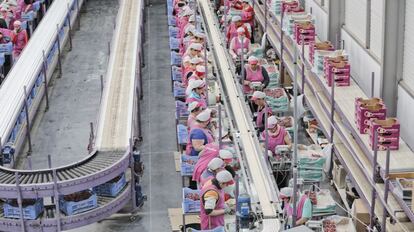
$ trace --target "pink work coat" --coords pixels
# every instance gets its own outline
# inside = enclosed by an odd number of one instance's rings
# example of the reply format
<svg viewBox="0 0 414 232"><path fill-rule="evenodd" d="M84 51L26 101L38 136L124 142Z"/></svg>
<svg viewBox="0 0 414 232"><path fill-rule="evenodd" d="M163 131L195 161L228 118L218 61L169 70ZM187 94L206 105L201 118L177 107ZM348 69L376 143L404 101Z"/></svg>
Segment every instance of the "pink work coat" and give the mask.
<svg viewBox="0 0 414 232"><path fill-rule="evenodd" d="M262 69L260 65L258 65L255 71L252 70L249 64L247 64L245 65L246 75L246 80L252 82L263 82L264 80L264 78L262 74ZM245 94L250 93L252 90L249 85L243 85L243 89Z"/></svg>
<svg viewBox="0 0 414 232"><path fill-rule="evenodd" d="M26 45L28 41L28 38L26 30L22 30L22 28L17 34L14 32L12 33L13 51L13 55L14 57L18 57Z"/></svg>
<svg viewBox="0 0 414 232"><path fill-rule="evenodd" d="M222 209L224 209L224 191L221 189L219 189L209 181L206 184L202 189L201 192L201 199L200 197L201 205L200 209L201 229L204 230L208 230L213 229L217 227L224 226L224 213L223 215L215 216L208 216L204 208L204 194L208 191L212 190L217 192L219 196L219 198L216 204L215 210Z"/></svg>
<svg viewBox="0 0 414 232"><path fill-rule="evenodd" d="M192 130L197 129L201 129L207 138L207 144L212 143L214 142L214 138L212 132L210 130L200 127L201 126L197 123L198 124L194 125L189 134L190 135L192 131ZM189 155L190 155L193 148L192 141L189 139L186 146L186 154Z"/></svg>
<svg viewBox="0 0 414 232"><path fill-rule="evenodd" d="M306 201L308 197L304 194L300 199L296 208L297 210L296 216L296 220L300 220L302 217L303 208ZM285 209L288 217L289 216L293 216L293 208L290 203L289 204L285 204Z"/></svg>
<svg viewBox="0 0 414 232"><path fill-rule="evenodd" d="M219 152L219 147L218 145L214 143L209 143L211 144L207 144L201 154L201 155L194 168L192 179L195 181L200 182L200 178L204 171L207 170L207 166L210 161L214 158L218 156Z"/></svg>
<svg viewBox="0 0 414 232"><path fill-rule="evenodd" d="M232 48L234 53L238 55L241 55L242 51L242 49L248 50L250 46L250 40L244 37L243 42L242 44L240 37L236 37L234 38L233 39L233 48Z"/></svg>
<svg viewBox="0 0 414 232"><path fill-rule="evenodd" d="M269 117L272 113L272 111L270 107L268 105L266 108L266 106L260 110L257 111L256 124L257 127L263 127L265 122L264 123L264 119L266 111L267 111L268 116ZM267 110L266 109L267 107Z"/></svg>
<svg viewBox="0 0 414 232"><path fill-rule="evenodd" d="M286 131L284 127L280 126L280 130L278 134L276 135L269 134L268 141L267 149L271 151L275 156L275 150L276 146L283 145L285 145L285 141L284 139L288 132ZM265 131L264 130L261 134L262 139L266 139L265 135Z"/></svg>

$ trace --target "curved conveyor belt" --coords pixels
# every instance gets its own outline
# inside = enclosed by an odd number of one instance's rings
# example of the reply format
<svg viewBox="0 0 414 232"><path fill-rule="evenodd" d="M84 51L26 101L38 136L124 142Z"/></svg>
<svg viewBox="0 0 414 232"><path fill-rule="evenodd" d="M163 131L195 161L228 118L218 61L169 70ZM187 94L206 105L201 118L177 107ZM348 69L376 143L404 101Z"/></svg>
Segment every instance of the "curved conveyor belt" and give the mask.
<svg viewBox="0 0 414 232"><path fill-rule="evenodd" d="M139 64L136 54L140 53L141 34L143 23L143 0L121 0L117 21L117 26L112 40L111 55L108 67L107 78L107 84L101 105L98 133L95 146L101 151L96 150L80 161L69 165L53 169L33 170L18 170L0 167L0 198L21 199L52 197L88 189L107 182L125 172L131 167L133 161L129 145L133 132L133 114L136 109L134 105L137 96L135 90L137 83L136 71ZM72 229L101 220L117 212L130 201L135 202L134 189L131 188L134 178L133 176L122 191L114 198L98 196L98 208L71 216L61 214L55 205L46 205L45 209L38 219L34 220L12 219L4 218L3 208L0 204L0 231L55 231Z"/></svg>

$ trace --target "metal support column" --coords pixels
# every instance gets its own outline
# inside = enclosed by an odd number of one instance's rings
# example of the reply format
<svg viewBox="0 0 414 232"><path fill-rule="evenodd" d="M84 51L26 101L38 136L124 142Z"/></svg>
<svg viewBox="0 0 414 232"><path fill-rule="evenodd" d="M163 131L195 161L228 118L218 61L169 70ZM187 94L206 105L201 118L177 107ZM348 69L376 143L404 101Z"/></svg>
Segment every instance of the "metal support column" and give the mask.
<svg viewBox="0 0 414 232"><path fill-rule="evenodd" d="M62 68L61 53L62 47L61 49L60 35L59 37L60 31L60 29L58 24L56 25L57 29L57 36L56 38L58 46L58 57L59 73L59 77L63 76L62 75Z"/></svg>
<svg viewBox="0 0 414 232"><path fill-rule="evenodd" d="M71 17L70 11L71 13L70 6L68 3L67 7L68 5L68 12L67 19L66 19L68 22L69 32L68 30L69 44L69 51L73 50L72 49L72 32L71 19L70 15Z"/></svg>
<svg viewBox="0 0 414 232"><path fill-rule="evenodd" d="M280 41L280 53L279 62L280 78L280 82L283 87L284 81L284 64L283 60L284 50L284 36L283 25L284 15L284 11L282 8L280 26L281 30Z"/></svg>
<svg viewBox="0 0 414 232"><path fill-rule="evenodd" d="M345 16L344 17L345 1L341 0L330 0L329 2L328 17L328 25L327 40L332 41L336 41L336 37L342 26L343 25ZM321 37L324 38L324 36Z"/></svg>
<svg viewBox="0 0 414 232"><path fill-rule="evenodd" d="M375 129L374 134L374 154L372 166L372 181L375 186L377 174L377 169L378 163L377 165L378 150L377 145L378 147L378 133ZM375 224L375 206L377 193L375 188L373 186L372 188L371 202L370 213L370 223L369 228L372 230L374 228Z"/></svg>
<svg viewBox="0 0 414 232"><path fill-rule="evenodd" d="M384 101L387 106L387 115L391 117L396 116L397 106L397 99L398 83L402 77L402 69L403 71L402 63L404 50L403 46L404 42L404 31L405 9L405 1L385 0L383 23L383 31L384 35L382 47L383 49L382 56L381 75L380 73L381 84L380 89L381 93L380 96Z"/></svg>
<svg viewBox="0 0 414 232"><path fill-rule="evenodd" d="M298 197L299 197L297 193L298 192L297 183L297 170L298 156L297 152L298 152L297 148L298 142L298 123L294 123L294 131L293 152L293 160L292 164L293 172L293 210L292 223L292 227L296 227L297 211L297 205ZM298 94L297 75L297 63L298 55L297 46L295 46L294 59L293 65L294 67L294 78L293 76L294 82L293 90L294 96L294 113L293 111L294 117L294 122L298 122L298 105L297 98Z"/></svg>
<svg viewBox="0 0 414 232"><path fill-rule="evenodd" d="M386 204L388 202L389 186L389 175L390 157L390 150L388 147L386 157L385 177L385 181L384 186L385 184L384 200ZM386 231L386 227L387 211L386 207L383 207L382 223L381 227L382 231Z"/></svg>
<svg viewBox="0 0 414 232"><path fill-rule="evenodd" d="M45 112L46 111L48 111L49 107L49 103L48 86L47 68L47 60L44 49L43 52L43 68L42 66L44 77L44 88L45 88L44 92L44 96L46 100Z"/></svg>
<svg viewBox="0 0 414 232"><path fill-rule="evenodd" d="M26 133L29 149L27 153L29 155L30 155L32 151L32 147L30 131L31 126L30 123L30 116L28 106L29 108L28 100L28 96L26 86L24 86L24 94L25 98L24 103L25 107L26 121Z"/></svg>

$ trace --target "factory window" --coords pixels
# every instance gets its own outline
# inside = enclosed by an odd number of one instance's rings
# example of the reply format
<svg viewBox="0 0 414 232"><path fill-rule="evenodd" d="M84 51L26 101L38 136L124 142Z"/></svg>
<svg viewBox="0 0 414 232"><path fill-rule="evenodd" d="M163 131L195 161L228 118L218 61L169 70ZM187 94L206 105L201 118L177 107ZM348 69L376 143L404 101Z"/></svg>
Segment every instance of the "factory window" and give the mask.
<svg viewBox="0 0 414 232"><path fill-rule="evenodd" d="M376 1L371 1L371 12L370 17L371 21L370 30L370 49L373 54L380 60L381 60L381 55L383 36L383 22L384 0L374 0Z"/></svg>
<svg viewBox="0 0 414 232"><path fill-rule="evenodd" d="M414 1L406 1L405 15L404 48L403 71L403 79L406 84L412 89L414 89L414 23L413 25L414 19Z"/></svg>
<svg viewBox="0 0 414 232"><path fill-rule="evenodd" d="M349 32L365 46L366 46L367 19L367 0L346 0L345 3L345 27L347 30Z"/></svg>

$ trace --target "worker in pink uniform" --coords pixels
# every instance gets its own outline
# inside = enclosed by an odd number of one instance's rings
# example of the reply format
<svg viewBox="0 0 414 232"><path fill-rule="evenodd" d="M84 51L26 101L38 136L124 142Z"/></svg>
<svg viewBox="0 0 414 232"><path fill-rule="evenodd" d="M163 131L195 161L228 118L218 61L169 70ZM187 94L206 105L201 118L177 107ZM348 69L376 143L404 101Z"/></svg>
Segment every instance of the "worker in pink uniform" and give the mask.
<svg viewBox="0 0 414 232"><path fill-rule="evenodd" d="M278 122L277 118L275 116L271 116L270 118L269 116L267 123L268 129L267 136L266 135L266 131L261 132L261 139L266 140L266 136L268 139L267 150L270 151L273 156L277 156L278 155L275 150L277 146L282 145L288 145L290 150L292 143L289 134L284 127L279 125Z"/></svg>
<svg viewBox="0 0 414 232"><path fill-rule="evenodd" d="M190 82L196 80L204 80L205 76L206 70L205 66L201 64L202 65L197 65L196 68L195 72L193 72L193 74L189 77L188 82Z"/></svg>
<svg viewBox="0 0 414 232"><path fill-rule="evenodd" d="M229 44L234 37L237 37L237 30L240 26L241 27L245 29L245 36L250 40L251 36L250 38L249 28L244 24L243 25L242 18L239 16L233 16L230 25L228 26L226 36L228 44Z"/></svg>
<svg viewBox="0 0 414 232"><path fill-rule="evenodd" d="M217 157L211 159L208 164L207 167L202 173L199 177L198 183L200 188L202 188L205 184L208 181L214 178L219 171L223 170L224 166L224 161L221 159Z"/></svg>
<svg viewBox="0 0 414 232"><path fill-rule="evenodd" d="M243 55L245 56L249 56L251 52L251 44L250 40L246 38L246 32L244 28L240 26L237 30L237 32L238 36L233 38L230 43L229 48L229 52L231 55L234 61L238 58L239 58Z"/></svg>
<svg viewBox="0 0 414 232"><path fill-rule="evenodd" d="M203 59L199 58L193 58L189 60L188 64L185 62L183 62L182 77L182 82L184 87L187 87L188 85L189 78L195 73L196 69L197 66L203 63Z"/></svg>
<svg viewBox="0 0 414 232"><path fill-rule="evenodd" d="M188 47L187 51L183 54L183 60L187 60L189 58L190 61L193 58L201 58L202 45L198 43L193 43Z"/></svg>
<svg viewBox="0 0 414 232"><path fill-rule="evenodd" d="M214 229L218 227L224 226L224 215L232 212L232 209L228 207L225 202L224 195L226 188L234 183L232 175L227 171L224 170L217 173L216 177L211 180L207 181L201 190L200 205L201 205L200 209L201 229L204 230L209 230Z"/></svg>
<svg viewBox="0 0 414 232"><path fill-rule="evenodd" d="M192 179L193 181L200 182L200 177L204 171L205 170L206 170L210 161L214 158L218 157L219 153L219 145L216 143L210 143L206 145L205 145L204 149L199 153L199 158L194 168Z"/></svg>
<svg viewBox="0 0 414 232"><path fill-rule="evenodd" d="M297 194L298 198L298 200L296 206L296 226L305 225L306 222L312 218L312 204L309 198L306 194L302 194L302 195ZM287 217L287 223L290 228L292 224L293 208L293 188L289 187L286 187L281 189L280 194L280 198L283 200L284 204L284 210L285 214Z"/></svg>
<svg viewBox="0 0 414 232"><path fill-rule="evenodd" d="M199 114L196 118L196 123L191 130L188 137L188 142L186 148L186 154L192 156L198 156L200 151L204 149L207 144L214 142L214 134L212 130L211 119L211 109L206 109Z"/></svg>
<svg viewBox="0 0 414 232"><path fill-rule="evenodd" d="M190 81L186 90L186 103L189 104L192 102L197 102L201 104L203 108L207 108L207 100L205 94L205 84L204 80L193 80L195 81Z"/></svg>
<svg viewBox="0 0 414 232"><path fill-rule="evenodd" d="M251 28L254 28L254 11L253 7L249 4L250 0L242 0L242 12L241 16L243 24L244 23L249 23Z"/></svg>
<svg viewBox="0 0 414 232"><path fill-rule="evenodd" d="M14 29L12 35L11 33L12 39L11 37L13 44L13 57L16 61L17 60L28 41L28 38L26 30L23 30L21 27L21 22L17 20L14 23Z"/></svg>
<svg viewBox="0 0 414 232"><path fill-rule="evenodd" d="M186 31L188 32L189 29L192 25L195 29L195 16L194 14L190 16L188 22L185 27L184 27L182 31L180 31L179 37L180 39L184 38Z"/></svg>
<svg viewBox="0 0 414 232"><path fill-rule="evenodd" d="M261 82L262 84L262 88L266 88L269 83L269 77L267 72L265 68L260 65L259 62L258 58L254 57L255 56L250 56L248 59L248 64L245 64L244 70L244 75L242 78L243 90L245 94L249 94L253 91L250 86L252 82Z"/></svg>
<svg viewBox="0 0 414 232"><path fill-rule="evenodd" d="M184 36L180 41L179 53L182 54L184 54L187 50L188 49L190 44L194 37L195 32L196 34L196 29L194 25L188 24L184 31Z"/></svg>
<svg viewBox="0 0 414 232"><path fill-rule="evenodd" d="M253 94L251 99L255 105L254 109L256 110L254 114L256 121L255 119L257 129L260 133L264 130L265 122L265 117L267 111L267 117L269 117L273 114L271 109L268 105L265 99L266 95L264 92L259 91L255 91Z"/></svg>
<svg viewBox="0 0 414 232"><path fill-rule="evenodd" d="M194 101L195 102L191 102L188 107L189 115L187 121L187 126L189 130L190 131L194 126L196 122L196 118L198 114L202 112L204 109L201 103Z"/></svg>

